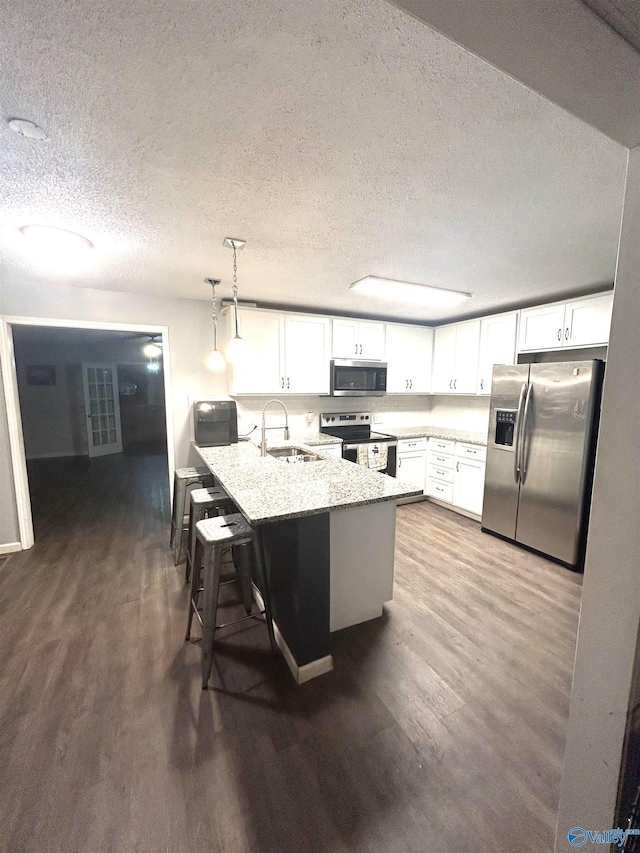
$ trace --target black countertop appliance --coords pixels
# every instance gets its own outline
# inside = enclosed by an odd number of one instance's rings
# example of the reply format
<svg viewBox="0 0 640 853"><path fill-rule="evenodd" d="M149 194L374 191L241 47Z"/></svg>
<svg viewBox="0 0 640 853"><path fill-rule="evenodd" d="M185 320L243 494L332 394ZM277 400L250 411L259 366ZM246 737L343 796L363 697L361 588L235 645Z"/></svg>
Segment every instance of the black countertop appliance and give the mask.
<svg viewBox="0 0 640 853"><path fill-rule="evenodd" d="M223 446L238 442L237 407L235 401L227 400L198 400L193 403L194 438L197 445L206 447L211 446Z"/></svg>

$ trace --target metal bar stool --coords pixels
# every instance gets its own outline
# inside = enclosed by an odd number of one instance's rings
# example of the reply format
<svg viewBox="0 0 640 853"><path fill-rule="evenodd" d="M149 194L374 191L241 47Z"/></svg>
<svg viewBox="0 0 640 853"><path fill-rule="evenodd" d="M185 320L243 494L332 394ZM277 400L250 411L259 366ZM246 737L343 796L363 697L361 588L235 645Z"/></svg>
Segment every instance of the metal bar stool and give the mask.
<svg viewBox="0 0 640 853"><path fill-rule="evenodd" d="M212 516L226 515L238 512L238 508L225 492L219 487L194 489L190 493L187 545L187 555L185 569L185 581L189 581L194 560L195 546L196 542L195 525L205 518Z"/></svg>
<svg viewBox="0 0 640 853"><path fill-rule="evenodd" d="M214 478L210 471L203 467L188 467L174 470L174 483L170 539L169 547L174 549L174 565L178 565L181 560L184 530L186 530L185 523L187 490L190 486L198 484L203 487L214 485Z"/></svg>
<svg viewBox="0 0 640 853"><path fill-rule="evenodd" d="M277 654L272 622L266 572L257 533L240 513L204 519L196 524L196 546L194 555L186 639L190 639L192 622L194 613L203 626L202 653L202 690L207 689L212 667L215 631L249 619L265 617L272 649ZM252 550L256 561L257 577L264 606L260 611L216 627L218 596L221 583L233 582L226 579L221 580L222 556L231 548L238 548L238 576L250 580L250 555ZM201 617L198 607L199 596L203 592L203 611Z"/></svg>

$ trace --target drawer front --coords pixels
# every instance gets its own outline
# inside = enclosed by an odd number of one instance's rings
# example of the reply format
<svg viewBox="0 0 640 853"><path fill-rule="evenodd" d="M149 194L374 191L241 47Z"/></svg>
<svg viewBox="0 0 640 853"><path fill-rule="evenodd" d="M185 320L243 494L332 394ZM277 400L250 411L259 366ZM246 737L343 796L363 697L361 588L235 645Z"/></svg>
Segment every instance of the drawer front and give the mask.
<svg viewBox="0 0 640 853"><path fill-rule="evenodd" d="M428 464L428 477L432 479L449 483L453 483L454 479L454 469L440 466L436 464Z"/></svg>
<svg viewBox="0 0 640 853"><path fill-rule="evenodd" d="M429 450L435 451L448 454L453 454L455 451L455 441L435 438L429 438Z"/></svg>
<svg viewBox="0 0 640 853"><path fill-rule="evenodd" d="M464 443L456 443L456 456L459 458L463 458L474 459L478 461L486 461L487 450L486 446L466 444Z"/></svg>
<svg viewBox="0 0 640 853"><path fill-rule="evenodd" d="M455 465L455 457L452 455L436 452L430 449L428 450L428 464L440 467L453 469Z"/></svg>
<svg viewBox="0 0 640 853"><path fill-rule="evenodd" d="M453 484L435 480L428 476L426 483L426 494L446 502L453 503Z"/></svg>
<svg viewBox="0 0 640 853"><path fill-rule="evenodd" d="M397 447L398 453L409 452L413 452L421 450L426 450L427 444L427 439L424 437L420 438L398 440L398 444Z"/></svg>

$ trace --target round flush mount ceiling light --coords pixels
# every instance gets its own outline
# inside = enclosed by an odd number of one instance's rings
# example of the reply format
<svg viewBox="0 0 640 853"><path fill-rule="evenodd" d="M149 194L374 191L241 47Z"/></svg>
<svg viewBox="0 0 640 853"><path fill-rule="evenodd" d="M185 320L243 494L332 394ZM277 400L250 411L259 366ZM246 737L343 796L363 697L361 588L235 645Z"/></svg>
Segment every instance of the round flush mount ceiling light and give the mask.
<svg viewBox="0 0 640 853"><path fill-rule="evenodd" d="M82 235L60 228L41 225L25 225L19 229L21 233L41 249L58 252L63 251L68 252L89 249L93 249L93 243Z"/></svg>
<svg viewBox="0 0 640 853"><path fill-rule="evenodd" d="M9 127L16 133L24 137L36 140L43 141L48 139L47 133L43 129L33 122L27 119L11 118L8 122Z"/></svg>

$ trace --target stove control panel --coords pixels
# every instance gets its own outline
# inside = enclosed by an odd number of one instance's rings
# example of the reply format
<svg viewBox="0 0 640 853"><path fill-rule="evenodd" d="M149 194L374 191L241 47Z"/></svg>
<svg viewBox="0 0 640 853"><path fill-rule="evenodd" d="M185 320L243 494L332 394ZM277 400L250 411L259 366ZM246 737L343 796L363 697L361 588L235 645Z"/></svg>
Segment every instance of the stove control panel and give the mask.
<svg viewBox="0 0 640 853"><path fill-rule="evenodd" d="M320 427L333 426L352 426L358 424L366 424L371 422L372 418L371 413L364 412L350 413L343 412L339 413L325 413L320 416Z"/></svg>

